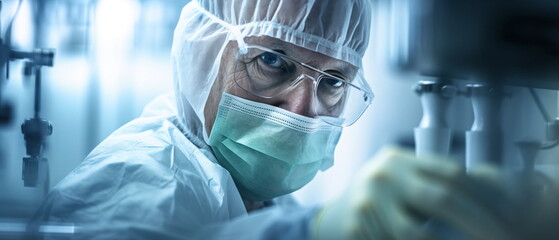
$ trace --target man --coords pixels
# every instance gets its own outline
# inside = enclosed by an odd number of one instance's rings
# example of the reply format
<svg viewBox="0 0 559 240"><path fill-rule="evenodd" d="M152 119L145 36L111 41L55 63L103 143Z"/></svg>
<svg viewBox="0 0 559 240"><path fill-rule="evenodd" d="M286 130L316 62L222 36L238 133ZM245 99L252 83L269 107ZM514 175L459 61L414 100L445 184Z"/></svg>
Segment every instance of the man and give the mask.
<svg viewBox="0 0 559 240"><path fill-rule="evenodd" d="M175 88L175 101L165 98L158 99L147 106L142 116L117 130L90 153L83 163L53 189L37 215L36 220L72 222L81 227L76 237L86 239L403 239L436 238L435 233L423 224L431 218L455 228L457 233L478 239L507 239L506 228L475 195L468 191L471 180L489 181L492 173L465 175L459 166L441 159L416 159L409 152L394 148L382 151L360 174L358 179L342 198L322 208L304 208L291 203L288 194L306 185L319 170L325 170L333 164L333 152L343 127L353 124L372 101L372 92L363 77L361 60L368 42L372 7L368 0L341 1L337 0L296 1L292 0L196 0L185 6L176 29L172 53Z"/></svg>

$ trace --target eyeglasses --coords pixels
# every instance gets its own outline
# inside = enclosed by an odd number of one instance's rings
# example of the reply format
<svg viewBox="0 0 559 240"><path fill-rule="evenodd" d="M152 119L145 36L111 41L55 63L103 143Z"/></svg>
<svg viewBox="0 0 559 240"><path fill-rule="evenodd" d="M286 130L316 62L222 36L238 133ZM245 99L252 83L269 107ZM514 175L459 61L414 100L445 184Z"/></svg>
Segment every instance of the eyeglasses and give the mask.
<svg viewBox="0 0 559 240"><path fill-rule="evenodd" d="M357 120L371 103L374 96L360 71L353 77L336 76L337 74L324 72L307 64L298 61L282 53L264 47L253 45L246 45L246 51L238 51L236 55L234 80L239 87L256 96L263 98L274 98L294 88L305 79L313 80L314 94L312 105L312 109L314 116L330 124L340 126L349 126Z"/></svg>

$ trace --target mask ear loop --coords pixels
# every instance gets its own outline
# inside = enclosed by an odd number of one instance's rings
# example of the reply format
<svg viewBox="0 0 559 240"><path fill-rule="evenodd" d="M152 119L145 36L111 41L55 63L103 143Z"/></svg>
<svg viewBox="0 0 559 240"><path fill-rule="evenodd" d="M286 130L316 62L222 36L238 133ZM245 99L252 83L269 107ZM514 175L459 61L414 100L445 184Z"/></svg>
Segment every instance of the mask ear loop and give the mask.
<svg viewBox="0 0 559 240"><path fill-rule="evenodd" d="M247 45L244 40L244 37L240 30L237 26L230 24L217 17L203 8L201 6L197 5L198 10L216 22L229 30L236 40L238 44L239 52L240 54L244 55L248 53L248 50Z"/></svg>

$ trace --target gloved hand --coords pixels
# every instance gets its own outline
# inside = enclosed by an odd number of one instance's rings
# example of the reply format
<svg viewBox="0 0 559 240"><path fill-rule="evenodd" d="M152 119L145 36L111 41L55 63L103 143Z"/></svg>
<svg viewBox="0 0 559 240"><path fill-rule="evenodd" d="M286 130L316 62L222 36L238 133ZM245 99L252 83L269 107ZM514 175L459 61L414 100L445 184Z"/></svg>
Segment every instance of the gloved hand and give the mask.
<svg viewBox="0 0 559 240"><path fill-rule="evenodd" d="M493 197L492 207L503 222L509 226L509 234L514 237L513 239L531 239L546 240L556 239L559 234L559 187L555 181L544 174L537 171L509 172L508 174L499 174L495 168L482 167L475 169L475 175L484 180L484 185L477 190L482 191Z"/></svg>
<svg viewBox="0 0 559 240"><path fill-rule="evenodd" d="M557 239L559 235L559 187L553 181L546 181L542 184L543 188L536 188L537 190L541 190L530 196L526 196L527 198L523 207L523 211L521 215L513 218L516 223L515 228L523 232L516 235L521 237L516 239L529 239L548 240Z"/></svg>
<svg viewBox="0 0 559 240"><path fill-rule="evenodd" d="M388 148L382 150L371 162L362 169L353 185L337 200L325 206L317 214L312 221L312 234L314 240L371 239L375 240L394 239L444 239L438 232L426 226L427 220L434 220L444 224L460 235L469 239L489 239L493 240L512 239L505 224L484 200L479 198L475 184L495 180L491 183L498 189L501 182L497 171L473 171L467 175L462 167L448 159L434 157L424 158L416 158L413 152L397 148Z"/></svg>

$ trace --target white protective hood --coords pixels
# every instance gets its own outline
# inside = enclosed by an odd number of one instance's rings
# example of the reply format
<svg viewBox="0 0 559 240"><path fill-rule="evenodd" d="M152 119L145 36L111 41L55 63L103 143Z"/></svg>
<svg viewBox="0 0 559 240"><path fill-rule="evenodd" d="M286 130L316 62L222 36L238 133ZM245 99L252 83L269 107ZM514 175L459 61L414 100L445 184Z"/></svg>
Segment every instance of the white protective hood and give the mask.
<svg viewBox="0 0 559 240"><path fill-rule="evenodd" d="M362 58L367 47L371 22L371 0L198 0L194 0L185 6L175 31L171 56L178 113L179 119L198 137L204 140L204 108L211 88L216 78L220 65L222 52L229 41L236 40L241 47L245 36L269 36L352 64L362 70Z"/></svg>

